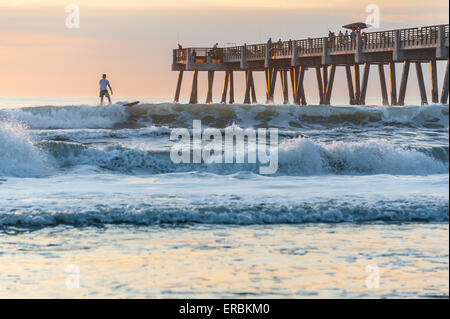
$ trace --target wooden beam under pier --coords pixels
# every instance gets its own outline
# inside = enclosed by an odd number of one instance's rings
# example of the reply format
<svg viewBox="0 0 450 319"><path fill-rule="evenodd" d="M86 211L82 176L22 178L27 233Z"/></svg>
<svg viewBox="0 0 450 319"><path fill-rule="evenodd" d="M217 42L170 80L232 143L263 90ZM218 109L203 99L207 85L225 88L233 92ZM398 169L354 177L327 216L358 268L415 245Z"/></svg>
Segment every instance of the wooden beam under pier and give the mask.
<svg viewBox="0 0 450 319"><path fill-rule="evenodd" d="M319 93L319 103L320 105L324 104L324 99L323 84L321 72L321 68L320 67L316 67L316 76Z"/></svg>
<svg viewBox="0 0 450 319"><path fill-rule="evenodd" d="M323 67L322 65L322 74L323 98L323 104L328 104L326 101L327 92L328 84L328 65L324 65Z"/></svg>
<svg viewBox="0 0 450 319"><path fill-rule="evenodd" d="M304 87L304 79L305 73L307 69L306 67L302 67L299 77L299 81L297 82L301 85L299 85L299 89L301 94L301 105L307 105L306 97Z"/></svg>
<svg viewBox="0 0 450 319"><path fill-rule="evenodd" d="M391 105L393 106L398 104L397 97L397 90L396 77L395 62L390 62L389 65L389 71L390 85Z"/></svg>
<svg viewBox="0 0 450 319"><path fill-rule="evenodd" d="M206 104L208 104L212 103L212 95L213 85L214 75L214 71L208 71L208 76L207 91Z"/></svg>
<svg viewBox="0 0 450 319"><path fill-rule="evenodd" d="M442 104L446 104L449 96L449 60L447 60L446 70L445 73L443 85L441 94L440 103Z"/></svg>
<svg viewBox="0 0 450 319"><path fill-rule="evenodd" d="M415 64L417 77L419 89L421 97L421 104L424 105L428 104L425 86L424 80L421 63L420 62L416 62Z"/></svg>
<svg viewBox="0 0 450 319"><path fill-rule="evenodd" d="M229 82L229 72L231 71L225 71L224 81L222 93L221 103L226 103L227 94L228 90Z"/></svg>
<svg viewBox="0 0 450 319"><path fill-rule="evenodd" d="M306 101L303 83L304 82L305 68L306 67L300 66L299 69L299 73L297 81L296 88L294 103L300 105L306 105Z"/></svg>
<svg viewBox="0 0 450 319"><path fill-rule="evenodd" d="M183 76L184 71L182 70L181 69L178 73L178 78L176 90L174 100L175 103L178 103L179 101L179 97L180 95L182 82Z"/></svg>
<svg viewBox="0 0 450 319"><path fill-rule="evenodd" d="M346 72L347 83L349 95L349 101L350 105L355 105L355 91L354 91L352 75L350 66L348 65L345 66Z"/></svg>
<svg viewBox="0 0 450 319"><path fill-rule="evenodd" d="M398 105L404 105L405 98L407 85L408 78L410 66L410 62L405 60L403 64L403 69L400 86L398 102Z"/></svg>
<svg viewBox="0 0 450 319"><path fill-rule="evenodd" d="M329 105L330 105L331 98L334 81L336 68L336 65L331 65L329 78L326 93L325 103Z"/></svg>
<svg viewBox="0 0 450 319"><path fill-rule="evenodd" d="M380 85L382 96L382 104L385 105L389 105L388 95L387 90L385 75L384 66L383 64L378 64L378 68L379 74Z"/></svg>
<svg viewBox="0 0 450 319"><path fill-rule="evenodd" d="M282 87L283 95L283 104L288 104L289 102L288 84L287 71L288 70L281 70L280 73Z"/></svg>
<svg viewBox="0 0 450 319"><path fill-rule="evenodd" d="M252 71L249 71L250 83L251 103L256 104L257 102L255 86L254 84L253 73Z"/></svg>
<svg viewBox="0 0 450 319"><path fill-rule="evenodd" d="M275 102L274 101L274 94L276 82L277 77L278 69L274 68L272 71L272 73L270 87L268 102L271 103Z"/></svg>
<svg viewBox="0 0 450 319"><path fill-rule="evenodd" d="M234 78L233 71L229 71L229 87L230 91L229 100L229 104L233 104L235 102L234 97Z"/></svg>
<svg viewBox="0 0 450 319"><path fill-rule="evenodd" d="M244 102L242 103L246 104L250 104L250 90L251 86L250 79L250 75L248 74L252 71L246 70L245 73L245 87Z"/></svg>
<svg viewBox="0 0 450 319"><path fill-rule="evenodd" d="M297 87L299 72L299 67L294 67L289 69L291 84L293 98L293 102L294 104L298 104L300 103L296 103L296 97Z"/></svg>
<svg viewBox="0 0 450 319"><path fill-rule="evenodd" d="M371 64L367 62L364 65L364 71L363 78L360 95L359 105L365 105L366 101L366 94L367 90L368 82L369 77L370 69Z"/></svg>
<svg viewBox="0 0 450 319"><path fill-rule="evenodd" d="M193 73L193 79L191 91L191 94L189 102L191 104L198 104L198 70L194 70Z"/></svg>
<svg viewBox="0 0 450 319"><path fill-rule="evenodd" d="M437 64L435 59L434 59L430 61L431 77L431 84L432 102L435 103L439 103L438 89L437 70Z"/></svg>
<svg viewBox="0 0 450 319"><path fill-rule="evenodd" d="M265 74L266 92L266 101L267 105L270 101L269 100L271 86L272 74L272 70L271 68L268 68L264 69Z"/></svg>
<svg viewBox="0 0 450 319"><path fill-rule="evenodd" d="M354 80L355 100L355 104L359 104L360 98L360 68L358 63L357 62L354 66Z"/></svg>

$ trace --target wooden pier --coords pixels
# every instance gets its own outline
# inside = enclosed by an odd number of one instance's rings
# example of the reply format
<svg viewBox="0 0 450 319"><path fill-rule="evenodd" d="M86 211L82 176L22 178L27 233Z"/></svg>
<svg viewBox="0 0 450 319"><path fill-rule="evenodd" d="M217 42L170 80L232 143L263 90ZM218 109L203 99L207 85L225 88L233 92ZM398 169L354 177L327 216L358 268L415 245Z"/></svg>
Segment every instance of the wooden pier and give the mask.
<svg viewBox="0 0 450 319"><path fill-rule="evenodd" d="M289 104L289 84L290 82L293 103L299 105L307 105L303 83L306 70L315 70L320 100L320 104L329 105L331 101L336 68L345 67L350 105L364 105L371 66L375 64L378 68L382 101L383 105L404 105L411 62L415 65L422 104L428 103L424 77L422 71L422 63L428 63L431 70L431 103L447 103L449 92L449 25L442 25L374 32L356 32L353 36L313 38L281 42L220 48L186 48L173 50L173 59L172 70L179 73L174 102L179 100L184 71L193 71L193 78L189 104L198 104L198 71L208 72L206 103L212 103L212 91L215 71L225 71L221 103L228 103L234 103L234 71L245 71L245 92L243 104L257 103L253 72L260 71L265 73L266 95L266 103L273 103L276 83L279 74L284 102ZM447 60L444 82L439 97L437 74L437 62ZM403 63L403 68L398 92L395 68L395 63ZM387 84L384 65L388 65L389 75L389 94Z"/></svg>

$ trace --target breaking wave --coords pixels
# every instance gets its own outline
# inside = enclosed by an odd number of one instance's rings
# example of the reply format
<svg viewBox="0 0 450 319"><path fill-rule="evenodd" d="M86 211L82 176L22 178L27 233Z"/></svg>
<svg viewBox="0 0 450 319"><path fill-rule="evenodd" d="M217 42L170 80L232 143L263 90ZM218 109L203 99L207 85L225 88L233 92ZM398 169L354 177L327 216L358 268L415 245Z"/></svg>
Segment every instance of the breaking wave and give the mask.
<svg viewBox="0 0 450 319"><path fill-rule="evenodd" d="M79 226L94 226L112 224L148 225L173 224L231 224L238 225L271 224L333 223L395 222L440 222L449 221L448 200L420 199L416 200L361 202L344 202L333 200L319 201L312 203L297 203L275 204L265 203L251 204L231 202L225 204L198 203L181 207L166 206L164 207L148 204L114 206L100 205L90 208L80 208L76 207L52 210L52 209L24 211L17 209L9 211L3 211L0 215L0 227L33 227L37 228L62 225Z"/></svg>
<svg viewBox="0 0 450 319"><path fill-rule="evenodd" d="M279 146L278 160L279 164L278 175L310 175L333 174L367 174L420 175L448 173L449 153L449 146L422 148L416 148L395 146L387 141L378 139L361 142L335 142L331 143L317 142L309 139L299 137L282 141ZM39 143L40 147L54 158L60 167L69 167L79 165L89 165L115 171L127 172L141 170L151 174L159 174L177 172L202 171L220 174L230 174L241 171L259 172L258 164L180 164L175 164L170 160L170 151L153 150L144 144L129 148L121 143L100 148L79 143L60 141L47 141Z"/></svg>
<svg viewBox="0 0 450 319"><path fill-rule="evenodd" d="M363 106L357 107L276 105L224 105L220 104L198 105L164 103L162 104L143 104L128 108L121 105L103 106L47 106L12 109L0 111L0 117L10 117L25 124L32 129L120 128L132 128L147 127L153 125L173 127L191 127L193 119L202 120L203 125L221 128L236 123L243 127L256 126L266 126L288 128L303 128L349 126L377 126L390 125L448 129L449 106L445 105L390 107Z"/></svg>
<svg viewBox="0 0 450 319"><path fill-rule="evenodd" d="M11 122L5 122L0 120L0 176L33 177L38 177L43 176L49 173L49 165L46 157L39 148L35 147L26 129L17 123Z"/></svg>

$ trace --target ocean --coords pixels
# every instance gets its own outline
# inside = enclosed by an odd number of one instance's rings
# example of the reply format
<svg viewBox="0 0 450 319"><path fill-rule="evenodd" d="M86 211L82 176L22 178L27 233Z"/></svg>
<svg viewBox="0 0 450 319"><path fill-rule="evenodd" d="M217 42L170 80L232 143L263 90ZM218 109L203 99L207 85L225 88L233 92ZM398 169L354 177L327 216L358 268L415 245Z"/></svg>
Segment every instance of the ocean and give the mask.
<svg viewBox="0 0 450 319"><path fill-rule="evenodd" d="M155 100L128 107L122 105L98 106L82 99L0 99L0 298L118 298L449 298L449 105L391 107L367 106L173 104ZM201 120L203 126L217 128L222 132L228 128L278 128L278 170L272 175L261 175L258 164L175 164L170 158L170 134L174 128L192 129L194 120Z"/></svg>

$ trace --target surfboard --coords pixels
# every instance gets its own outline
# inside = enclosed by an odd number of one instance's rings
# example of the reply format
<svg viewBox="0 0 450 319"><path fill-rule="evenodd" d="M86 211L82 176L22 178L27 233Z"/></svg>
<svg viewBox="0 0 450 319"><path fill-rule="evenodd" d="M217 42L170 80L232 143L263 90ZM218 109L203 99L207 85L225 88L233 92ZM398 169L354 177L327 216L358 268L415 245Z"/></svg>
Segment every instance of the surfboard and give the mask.
<svg viewBox="0 0 450 319"><path fill-rule="evenodd" d="M134 101L136 102L132 102L124 104L122 105L125 106L130 107L136 105L140 103L140 101Z"/></svg>

